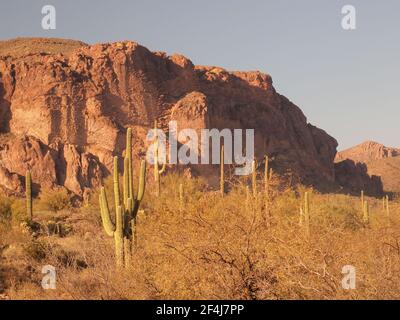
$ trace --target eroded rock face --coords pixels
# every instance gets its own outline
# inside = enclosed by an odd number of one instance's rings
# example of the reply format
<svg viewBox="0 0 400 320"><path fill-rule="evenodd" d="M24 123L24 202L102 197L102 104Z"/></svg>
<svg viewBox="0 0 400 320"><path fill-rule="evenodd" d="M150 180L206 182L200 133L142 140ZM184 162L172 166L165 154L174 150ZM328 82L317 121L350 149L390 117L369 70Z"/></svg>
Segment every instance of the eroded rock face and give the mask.
<svg viewBox="0 0 400 320"><path fill-rule="evenodd" d="M396 148L387 147L382 144L375 142L371 141L367 141L363 143L356 146L343 151L337 153L335 161L339 162L346 159L351 159L357 162L367 163L371 161L388 158L400 156L400 149Z"/></svg>
<svg viewBox="0 0 400 320"><path fill-rule="evenodd" d="M362 189L366 195L373 196L378 196L383 195L383 186L381 178L379 176L373 175L370 176L368 173L367 165L363 163L357 163L349 159L347 159L342 161L335 164L336 175L336 179L339 184L343 187L345 192L358 195Z"/></svg>
<svg viewBox="0 0 400 320"><path fill-rule="evenodd" d="M194 66L191 61L180 55L168 56L164 53L150 51L134 42L118 42L110 44L100 44L71 49L65 55L60 50L51 54L39 53L35 42L35 53L21 56L0 56L0 132L5 133L8 138L0 144L0 166L10 174L24 175L27 168L31 169L34 181L43 186L62 185L79 196L88 188L97 186L102 178L110 172L113 155L121 155L124 145L126 127L132 127L134 135L133 150L135 157L143 157L146 149L145 135L156 118L164 130L172 119L178 120L178 130L185 128L232 128L255 129L256 156L261 159L267 152L273 159L273 165L279 171L289 170L308 182L334 181L334 160L337 144L336 140L321 130L307 123L307 119L298 107L275 91L270 76L259 72L230 72L218 67ZM11 186L4 174L0 184Z"/></svg>
<svg viewBox="0 0 400 320"><path fill-rule="evenodd" d="M344 160L351 160L357 163L361 163L366 168L369 175L379 177L382 181L384 192L393 192L397 193L400 192L400 149L388 147L376 142L368 141L361 144L338 153L335 159L336 162L339 163Z"/></svg>

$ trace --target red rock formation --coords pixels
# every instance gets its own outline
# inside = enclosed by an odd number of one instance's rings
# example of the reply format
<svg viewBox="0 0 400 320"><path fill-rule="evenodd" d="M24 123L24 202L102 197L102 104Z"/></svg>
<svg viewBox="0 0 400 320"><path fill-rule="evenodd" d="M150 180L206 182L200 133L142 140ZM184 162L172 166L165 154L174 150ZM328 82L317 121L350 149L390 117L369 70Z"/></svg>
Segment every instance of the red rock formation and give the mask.
<svg viewBox="0 0 400 320"><path fill-rule="evenodd" d="M275 91L270 76L259 72L229 72L221 68L194 66L191 61L180 55L168 56L164 53L150 51L134 42L118 42L110 44L100 44L65 50L54 49L49 53L41 53L35 41L35 53L20 55L3 55L0 59L0 130L9 138L0 140L0 169L9 173L0 175L0 184L7 188L13 188L8 174L22 176L27 168L32 169L33 180L42 185L61 185L81 196L85 189L98 185L99 181L111 168L112 156L122 154L126 127L132 127L134 134L134 153L143 157L146 146L144 136L156 118L164 129L170 119L177 119L179 128L255 128L256 157L262 157L266 152L274 158L274 164L278 170L290 170L306 181L315 183L334 180L334 167L333 162L336 152L337 141L321 130L307 123L307 119L299 108Z"/></svg>
<svg viewBox="0 0 400 320"><path fill-rule="evenodd" d="M367 141L356 146L337 153L335 160L337 162L347 159L351 159L356 162L361 162L366 163L374 160L400 156L400 149L387 147L382 144L375 142L371 141Z"/></svg>
<svg viewBox="0 0 400 320"><path fill-rule="evenodd" d="M368 141L361 144L338 153L335 159L337 168L344 161L351 161L362 164L362 166L366 168L366 171L369 175L379 177L382 181L383 189L387 192L400 192L400 149L387 147L377 142ZM347 180L355 180L347 171ZM337 172L338 176L344 172Z"/></svg>

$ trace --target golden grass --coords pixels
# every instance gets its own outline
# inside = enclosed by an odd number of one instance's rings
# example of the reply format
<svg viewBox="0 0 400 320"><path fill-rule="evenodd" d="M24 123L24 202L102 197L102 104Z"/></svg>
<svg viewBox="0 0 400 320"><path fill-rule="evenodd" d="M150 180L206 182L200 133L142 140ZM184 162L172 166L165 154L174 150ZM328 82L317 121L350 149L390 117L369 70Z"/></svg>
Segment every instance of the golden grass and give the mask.
<svg viewBox="0 0 400 320"><path fill-rule="evenodd" d="M305 188L279 190L274 186L271 197L270 216L264 212L264 196L261 192L256 199L248 196L244 185L238 184L222 199L218 192L209 190L202 180L184 178L172 174L164 177L161 197L155 200L151 185L147 191L138 222L138 246L134 256L132 267L126 270L115 271L113 240L104 235L96 201L83 208L58 213L59 221L71 227L72 231L62 237L54 234L39 234L34 238L19 227L1 229L2 269L3 292L11 299L396 299L400 298L400 203L392 200L390 216L385 215L380 200L367 198L371 205L370 225L362 223L360 199L354 197L332 194L322 195L310 190L311 215L310 236L305 235L304 226L299 226L299 210ZM43 290L40 285L42 276L41 267L47 264L55 266L57 271L57 290ZM346 264L356 267L356 290L344 290L341 285L343 268ZM184 206L179 205L179 183L184 183ZM38 222L43 224L49 219L38 217Z"/></svg>

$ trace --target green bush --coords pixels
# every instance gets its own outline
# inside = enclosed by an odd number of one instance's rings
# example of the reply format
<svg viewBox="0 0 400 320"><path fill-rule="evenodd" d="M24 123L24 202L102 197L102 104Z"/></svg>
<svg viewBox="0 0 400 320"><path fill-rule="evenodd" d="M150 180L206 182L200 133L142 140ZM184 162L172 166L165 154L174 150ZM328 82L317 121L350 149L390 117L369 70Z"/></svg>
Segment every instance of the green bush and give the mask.
<svg viewBox="0 0 400 320"><path fill-rule="evenodd" d="M71 205L70 198L67 191L68 190L62 189L58 190L43 190L40 194L39 206L41 209L48 210L55 212L55 213L64 209L68 209Z"/></svg>
<svg viewBox="0 0 400 320"><path fill-rule="evenodd" d="M20 224L21 222L28 221L29 219L26 208L26 199L14 199L11 206L12 216L12 220L13 224Z"/></svg>
<svg viewBox="0 0 400 320"><path fill-rule="evenodd" d="M12 202L10 198L2 196L0 196L0 224L9 224L12 218L12 209L11 211Z"/></svg>

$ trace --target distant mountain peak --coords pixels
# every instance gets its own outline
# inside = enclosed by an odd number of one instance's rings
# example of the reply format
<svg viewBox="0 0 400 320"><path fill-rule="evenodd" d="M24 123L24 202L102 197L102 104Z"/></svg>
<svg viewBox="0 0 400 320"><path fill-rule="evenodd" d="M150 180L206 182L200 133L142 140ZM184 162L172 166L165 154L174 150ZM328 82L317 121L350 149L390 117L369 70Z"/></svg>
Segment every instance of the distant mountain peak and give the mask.
<svg viewBox="0 0 400 320"><path fill-rule="evenodd" d="M337 162L342 161L346 159L350 159L356 162L362 162L366 163L375 160L388 158L400 156L400 149L396 148L388 147L378 142L369 140L350 148L337 153L335 161Z"/></svg>

